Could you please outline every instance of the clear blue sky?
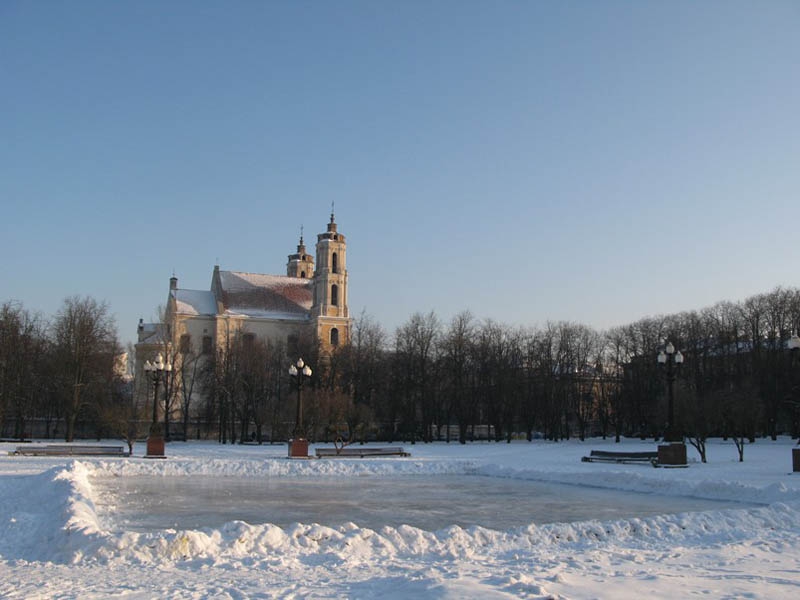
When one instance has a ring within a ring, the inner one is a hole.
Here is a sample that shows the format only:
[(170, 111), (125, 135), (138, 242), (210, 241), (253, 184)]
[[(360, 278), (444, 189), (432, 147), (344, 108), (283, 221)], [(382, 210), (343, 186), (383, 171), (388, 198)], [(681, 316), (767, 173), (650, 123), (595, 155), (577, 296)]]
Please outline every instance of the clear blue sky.
[(325, 226), (333, 200), (341, 233), (347, 234), (351, 310), (373, 314), (390, 332), (416, 311), (435, 310), (444, 321), (460, 310), (518, 325), (573, 319), (601, 329), (652, 314), (676, 312), (800, 283), (800, 1), (592, 1), (134, 2), (0, 2), (0, 301), (14, 299), (51, 315), (69, 294), (87, 294), (109, 302), (124, 342), (133, 339), (138, 318), (150, 319), (165, 298), (173, 269), (184, 287), (207, 290), (216, 260), (225, 269), (281, 274), (304, 223), (308, 245)]

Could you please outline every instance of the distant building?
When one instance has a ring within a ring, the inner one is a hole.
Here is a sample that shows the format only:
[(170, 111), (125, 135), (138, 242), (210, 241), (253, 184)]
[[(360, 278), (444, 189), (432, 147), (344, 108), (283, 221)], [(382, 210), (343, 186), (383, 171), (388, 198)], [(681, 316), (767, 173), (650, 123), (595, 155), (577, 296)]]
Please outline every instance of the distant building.
[(163, 322), (149, 323), (139, 322), (136, 349), (136, 373), (141, 376), (145, 360), (153, 360), (158, 353), (191, 353), (195, 355), (211, 355), (237, 335), (255, 336), (292, 348), (293, 340), (313, 335), (318, 341), (322, 356), (328, 355), (338, 346), (348, 344), (351, 333), (351, 320), (348, 307), (348, 275), (346, 267), (346, 237), (338, 232), (333, 213), (326, 231), (317, 235), (316, 259), (307, 253), (302, 234), (296, 252), (288, 256), (285, 275), (273, 275), (223, 270), (214, 266), (209, 290), (180, 289), (177, 277), (171, 277)]

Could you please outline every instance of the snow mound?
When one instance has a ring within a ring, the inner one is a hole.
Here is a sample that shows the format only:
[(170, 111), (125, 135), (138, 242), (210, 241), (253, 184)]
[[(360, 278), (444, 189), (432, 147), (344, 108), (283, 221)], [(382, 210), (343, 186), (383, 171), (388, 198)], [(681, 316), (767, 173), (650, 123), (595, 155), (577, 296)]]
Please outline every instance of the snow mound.
[(0, 514), (9, 515), (0, 525), (0, 556), (6, 559), (13, 558), (29, 561), (76, 562), (86, 555), (92, 555), (105, 544), (107, 536), (102, 533), (96, 514), (89, 481), (89, 468), (75, 460), (66, 467), (55, 467), (36, 475), (18, 478), (17, 485), (5, 485), (0, 503)]

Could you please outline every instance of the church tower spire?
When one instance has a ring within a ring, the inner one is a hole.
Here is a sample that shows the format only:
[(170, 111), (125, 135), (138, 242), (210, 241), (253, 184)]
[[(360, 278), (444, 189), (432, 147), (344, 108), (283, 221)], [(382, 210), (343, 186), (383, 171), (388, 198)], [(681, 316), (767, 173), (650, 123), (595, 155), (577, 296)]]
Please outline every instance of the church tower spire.
[(332, 203), (331, 218), (325, 233), (318, 234), (316, 248), (316, 268), (314, 286), (314, 296), (311, 313), (323, 351), (329, 352), (335, 347), (348, 343), (350, 336), (351, 322), (348, 305), (348, 276), (346, 268), (346, 243), (345, 236), (338, 232)]
[(314, 269), (314, 261), (313, 257), (307, 254), (303, 236), (303, 227), (301, 224), (300, 238), (296, 253), (288, 255), (287, 270), (287, 276), (292, 277), (305, 278), (309, 278), (313, 277)]

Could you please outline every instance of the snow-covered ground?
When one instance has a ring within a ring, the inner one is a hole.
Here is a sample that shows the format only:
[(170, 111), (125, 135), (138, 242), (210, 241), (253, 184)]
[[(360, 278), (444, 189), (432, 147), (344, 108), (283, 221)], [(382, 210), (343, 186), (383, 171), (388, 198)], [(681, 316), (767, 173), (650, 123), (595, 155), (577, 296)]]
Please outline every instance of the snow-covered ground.
[[(582, 463), (579, 458), (593, 449), (653, 451), (656, 443), (629, 439), (618, 446), (609, 441), (550, 443), (404, 445), (413, 454), (410, 458), (289, 461), (284, 446), (222, 446), (211, 443), (168, 444), (166, 461), (143, 460), (144, 447), (138, 446), (132, 458), (60, 458), (8, 456), (16, 444), (0, 444), (0, 598), (155, 598), (495, 598), (684, 598), (694, 596), (717, 598), (793, 598), (800, 594), (800, 473), (791, 474), (791, 439), (761, 440), (745, 448), (745, 462), (740, 464), (732, 442), (712, 441), (707, 465), (692, 461), (688, 469), (655, 469), (649, 466)], [(404, 526), (367, 529), (354, 522), (334, 529), (306, 522), (283, 528), (235, 521), (217, 529), (112, 532), (104, 526), (96, 506), (114, 504), (91, 485), (93, 476), (163, 475), (167, 477), (232, 476), (264, 478), (330, 476), (342, 477), (465, 474), (547, 481), (620, 490), (749, 502), (755, 507), (616, 520), (526, 526), (505, 531), (452, 526), (435, 532)]]

